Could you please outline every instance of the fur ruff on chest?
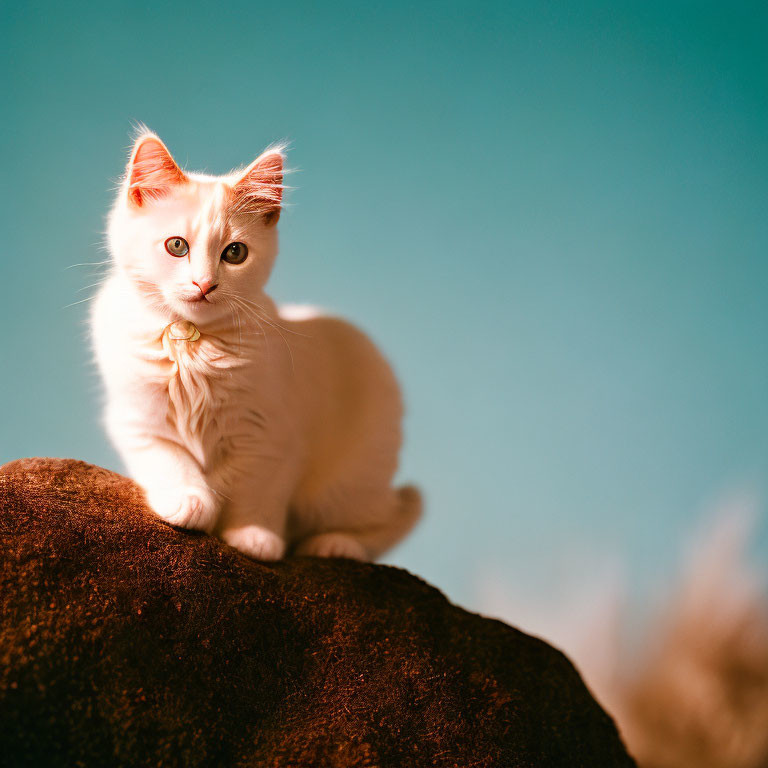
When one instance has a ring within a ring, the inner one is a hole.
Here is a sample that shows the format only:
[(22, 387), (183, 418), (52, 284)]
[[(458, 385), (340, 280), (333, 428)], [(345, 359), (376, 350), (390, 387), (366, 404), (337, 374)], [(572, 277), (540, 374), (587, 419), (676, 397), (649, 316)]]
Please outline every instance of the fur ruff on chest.
[(238, 365), (238, 357), (220, 340), (200, 333), (193, 324), (182, 321), (169, 325), (164, 331), (162, 337), (162, 347), (172, 364), (168, 384), (168, 420), (185, 443), (198, 455), (208, 453), (219, 436), (216, 426), (223, 406), (230, 393), (226, 380), (231, 379), (232, 369)]

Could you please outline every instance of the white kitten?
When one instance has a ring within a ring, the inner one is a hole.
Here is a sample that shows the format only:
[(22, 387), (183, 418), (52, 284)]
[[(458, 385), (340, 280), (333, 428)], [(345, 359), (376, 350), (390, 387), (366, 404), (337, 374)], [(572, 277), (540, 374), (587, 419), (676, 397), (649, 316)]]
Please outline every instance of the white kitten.
[(135, 143), (125, 178), (109, 220), (108, 235), (115, 268), (96, 300), (91, 322), (96, 355), (107, 389), (106, 427), (134, 479), (143, 487), (153, 511), (171, 524), (214, 532), (242, 551), (266, 561), (281, 558), (288, 547), (301, 554), (374, 558), (405, 535), (419, 517), (421, 504), (416, 488), (392, 488), (401, 436), (402, 405), (397, 383), (387, 362), (361, 332), (342, 320), (303, 310), (280, 313), (263, 290), (276, 256), (283, 173), (281, 151), (268, 150), (244, 170), (220, 178), (182, 172), (157, 136), (145, 132)]

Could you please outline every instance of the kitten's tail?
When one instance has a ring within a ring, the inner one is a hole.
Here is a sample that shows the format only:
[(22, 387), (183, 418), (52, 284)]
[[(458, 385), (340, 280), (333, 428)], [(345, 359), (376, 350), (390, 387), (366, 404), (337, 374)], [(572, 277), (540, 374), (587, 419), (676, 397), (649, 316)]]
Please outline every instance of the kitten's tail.
[(394, 507), (388, 519), (380, 525), (367, 530), (361, 534), (357, 535), (357, 539), (363, 544), (372, 559), (376, 559), (384, 552), (392, 547), (408, 534), (421, 517), (422, 509), (422, 495), (417, 487), (410, 485), (405, 485), (394, 490)]

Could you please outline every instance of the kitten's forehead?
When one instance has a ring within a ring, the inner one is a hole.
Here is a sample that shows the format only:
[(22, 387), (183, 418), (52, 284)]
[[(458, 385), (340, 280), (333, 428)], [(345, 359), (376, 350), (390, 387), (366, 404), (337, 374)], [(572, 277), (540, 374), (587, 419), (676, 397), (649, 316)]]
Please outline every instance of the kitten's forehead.
[(201, 193), (200, 208), (197, 218), (199, 226), (203, 226), (213, 233), (223, 232), (226, 228), (228, 223), (228, 214), (232, 197), (232, 189), (221, 181), (214, 181), (201, 184)]
[(203, 232), (222, 233), (228, 228), (232, 207), (232, 188), (223, 180), (212, 178), (196, 179), (178, 187), (164, 199), (157, 202), (151, 211), (156, 217), (165, 222), (184, 225), (187, 238)]

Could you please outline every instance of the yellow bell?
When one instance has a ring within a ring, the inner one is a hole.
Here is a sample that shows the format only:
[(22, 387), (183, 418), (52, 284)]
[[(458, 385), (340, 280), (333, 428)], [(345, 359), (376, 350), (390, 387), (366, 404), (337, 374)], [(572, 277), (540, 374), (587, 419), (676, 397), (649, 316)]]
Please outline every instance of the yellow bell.
[(170, 340), (177, 341), (183, 341), (192, 342), (197, 341), (200, 337), (200, 332), (192, 322), (185, 320), (180, 320), (169, 325), (166, 330), (167, 335)]

